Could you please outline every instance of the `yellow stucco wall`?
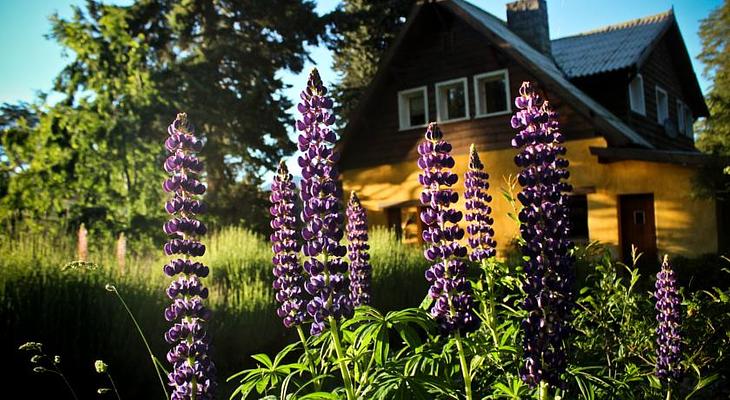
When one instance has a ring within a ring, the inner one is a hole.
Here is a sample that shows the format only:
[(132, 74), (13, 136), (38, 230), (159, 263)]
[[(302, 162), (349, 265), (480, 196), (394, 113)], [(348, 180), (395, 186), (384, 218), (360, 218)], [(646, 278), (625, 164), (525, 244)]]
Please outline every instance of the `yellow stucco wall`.
[[(604, 138), (592, 138), (567, 142), (571, 176), (569, 181), (577, 191), (588, 189), (588, 220), (590, 240), (608, 244), (617, 254), (619, 243), (618, 195), (625, 194), (654, 193), (654, 199), (657, 246), (660, 254), (666, 253), (693, 256), (717, 251), (716, 209), (713, 201), (693, 199), (691, 195), (691, 179), (694, 173), (692, 168), (674, 164), (637, 161), (624, 161), (605, 164), (598, 163), (597, 158), (590, 154), (589, 147), (607, 147)], [(369, 212), (369, 219), (372, 225), (386, 225), (385, 209), (395, 204), (417, 199), (421, 190), (417, 178), (419, 171), (414, 161), (395, 164), (343, 171), (343, 187), (346, 192), (356, 191)], [(479, 153), (490, 178), (495, 235), (502, 255), (507, 245), (518, 233), (518, 228), (506, 213), (513, 211), (510, 204), (501, 194), (501, 190), (507, 188), (507, 178), (519, 172), (513, 161), (515, 150), (505, 149)], [(463, 194), (463, 174), (467, 164), (467, 154), (455, 155), (456, 166), (454, 171), (461, 176), (456, 188)], [(463, 195), (458, 205), (463, 208)]]

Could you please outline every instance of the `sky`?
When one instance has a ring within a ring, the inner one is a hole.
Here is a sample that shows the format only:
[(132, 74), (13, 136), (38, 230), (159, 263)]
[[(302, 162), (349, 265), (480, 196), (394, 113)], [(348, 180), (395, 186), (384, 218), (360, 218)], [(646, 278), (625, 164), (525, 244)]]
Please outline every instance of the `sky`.
[[(0, 0), (0, 49), (2, 53), (0, 60), (0, 103), (31, 102), (39, 91), (50, 92), (54, 78), (68, 61), (59, 45), (45, 37), (50, 31), (49, 16), (56, 12), (62, 17), (71, 17), (73, 5), (84, 5), (84, 0)], [(609, 1), (587, 0), (547, 0), (551, 38), (567, 36), (607, 25), (663, 12), (673, 7), (702, 90), (706, 93), (710, 83), (702, 76), (703, 66), (696, 58), (701, 50), (701, 42), (698, 34), (700, 21), (721, 4), (722, 0), (615, 0)], [(332, 54), (322, 46), (309, 48), (311, 57), (315, 62), (326, 85), (338, 78), (331, 68)], [(314, 65), (309, 62), (302, 72), (297, 74), (286, 71), (280, 72), (279, 76), (292, 87), (284, 92), (295, 104), (308, 72)], [(476, 5), (504, 20), (506, 16), (505, 0), (470, 0)], [(322, 15), (337, 7), (339, 0), (319, 0), (316, 11)], [(129, 4), (131, 0), (108, 1), (117, 4)], [(290, 162), (292, 169), (299, 170), (294, 165)], [(50, 98), (54, 99), (52, 92)]]

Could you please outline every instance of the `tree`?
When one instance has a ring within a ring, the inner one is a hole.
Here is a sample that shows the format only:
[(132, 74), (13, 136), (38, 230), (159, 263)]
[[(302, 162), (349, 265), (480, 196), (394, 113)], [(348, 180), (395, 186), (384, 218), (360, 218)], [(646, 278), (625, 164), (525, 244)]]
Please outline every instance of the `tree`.
[(698, 58), (705, 64), (705, 76), (713, 81), (706, 99), (710, 110), (710, 116), (705, 123), (698, 145), (704, 150), (714, 154), (730, 155), (730, 14), (730, 1), (725, 0), (724, 4), (713, 10), (707, 18), (702, 20), (699, 33), (702, 40), (703, 49)]
[[(711, 12), (709, 16), (701, 22), (699, 34), (702, 41), (703, 49), (698, 58), (705, 64), (704, 75), (713, 82), (706, 97), (710, 115), (701, 125), (699, 139), (697, 145), (701, 150), (713, 155), (723, 157), (730, 157), (730, 5), (730, 1), (726, 0), (723, 4)], [(698, 176), (700, 193), (725, 198), (730, 191), (730, 179), (714, 166), (708, 166)]]
[(405, 23), (409, 12), (415, 2), (414, 0), (344, 0), (342, 5), (327, 16), (329, 31), (327, 46), (334, 54), (333, 69), (341, 75), (341, 79), (334, 85), (333, 92), (338, 104), (338, 113), (347, 123), (348, 114), (355, 108), (360, 97), (375, 75), (380, 60)]
[[(208, 201), (219, 222), (252, 221), (251, 214), (262, 198), (259, 188), (264, 171), (273, 169), (280, 158), (294, 150), (294, 144), (288, 139), (286, 127), (292, 122), (285, 112), (292, 104), (280, 93), (284, 86), (278, 74), (283, 69), (301, 71), (306, 57), (305, 44), (316, 43), (323, 27), (311, 1), (276, 0), (272, 1), (139, 0), (129, 6), (112, 6), (89, 0), (84, 9), (76, 8), (72, 18), (65, 20), (53, 15), (51, 38), (59, 42), (71, 56), (71, 61), (57, 77), (54, 89), (66, 95), (58, 104), (37, 104), (39, 122), (34, 126), (22, 125), (27, 140), (5, 146), (6, 138), (23, 136), (3, 128), (3, 147), (9, 159), (19, 158), (9, 172), (8, 193), (1, 202), (21, 208), (29, 216), (61, 215), (70, 220), (90, 223), (102, 221), (119, 230), (140, 226), (160, 220), (162, 148), (167, 125), (177, 112), (186, 110), (207, 142), (202, 156), (207, 165)], [(35, 191), (42, 195), (35, 201), (31, 197)]]

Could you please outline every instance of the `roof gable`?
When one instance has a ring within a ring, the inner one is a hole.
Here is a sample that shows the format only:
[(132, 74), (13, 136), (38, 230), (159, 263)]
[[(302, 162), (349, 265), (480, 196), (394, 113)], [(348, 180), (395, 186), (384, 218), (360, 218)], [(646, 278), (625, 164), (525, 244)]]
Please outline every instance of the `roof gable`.
[(636, 146), (648, 148), (655, 147), (607, 109), (580, 90), (567, 79), (552, 59), (537, 51), (509, 29), (502, 20), (463, 0), (444, 0), (433, 3), (417, 3), (411, 12), (406, 23), (379, 65), (378, 71), (356, 108), (350, 116), (350, 122), (343, 132), (340, 148), (347, 146), (351, 132), (362, 123), (362, 115), (379, 87), (384, 83), (390, 64), (399, 50), (414, 20), (418, 17), (423, 7), (443, 7), (470, 25), (536, 77), (548, 92), (554, 92), (572, 105), (576, 111), (593, 123), (612, 145), (621, 146)]
[(575, 78), (622, 69), (638, 65), (662, 35), (674, 22), (674, 11), (670, 10), (660, 14), (608, 26), (576, 35), (557, 39), (551, 41), (553, 58), (568, 78)]

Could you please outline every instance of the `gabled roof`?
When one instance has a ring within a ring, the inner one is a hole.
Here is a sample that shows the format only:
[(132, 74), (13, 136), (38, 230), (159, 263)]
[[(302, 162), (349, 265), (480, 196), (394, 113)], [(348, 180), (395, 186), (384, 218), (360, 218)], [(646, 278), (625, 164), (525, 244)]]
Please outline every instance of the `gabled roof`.
[(594, 124), (613, 146), (635, 146), (647, 148), (655, 147), (620, 119), (569, 81), (552, 59), (534, 49), (515, 33), (511, 31), (501, 19), (463, 0), (442, 0), (434, 3), (416, 3), (399, 34), (381, 61), (377, 72), (358, 105), (350, 116), (350, 121), (343, 133), (339, 148), (345, 147), (349, 141), (350, 132), (360, 123), (365, 109), (380, 86), (385, 82), (390, 64), (399, 50), (413, 22), (418, 16), (423, 7), (444, 7), (460, 18), (506, 53), (524, 68), (537, 77), (544, 89), (557, 95), (572, 106), (576, 111)]
[(500, 48), (510, 55), (524, 67), (538, 77), (546, 88), (572, 104), (575, 109), (597, 125), (608, 139), (618, 145), (636, 145), (649, 148), (655, 147), (611, 112), (571, 83), (564, 75), (552, 59), (534, 49), (516, 34), (509, 29), (503, 21), (491, 14), (463, 0), (453, 0), (444, 2), (446, 7), (450, 9), (456, 14), (461, 16), (477, 30), (497, 43)]
[(646, 53), (652, 49), (653, 45), (675, 21), (673, 9), (662, 13), (617, 24), (607, 26), (591, 31), (572, 36), (551, 40), (553, 58), (569, 79), (573, 78), (613, 71), (638, 65)]

